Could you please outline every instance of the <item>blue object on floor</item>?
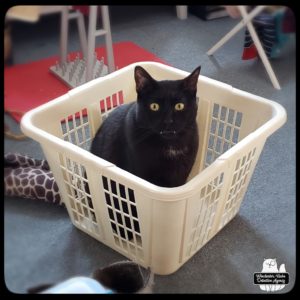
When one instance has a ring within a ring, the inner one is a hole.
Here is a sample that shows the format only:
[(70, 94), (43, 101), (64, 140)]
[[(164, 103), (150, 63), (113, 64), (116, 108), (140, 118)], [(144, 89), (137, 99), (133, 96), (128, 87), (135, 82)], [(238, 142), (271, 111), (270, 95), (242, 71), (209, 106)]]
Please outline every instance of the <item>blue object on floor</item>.
[(97, 281), (91, 278), (85, 277), (80, 277), (75, 277), (62, 282), (42, 292), (44, 294), (110, 294), (114, 293), (110, 290), (104, 287)]

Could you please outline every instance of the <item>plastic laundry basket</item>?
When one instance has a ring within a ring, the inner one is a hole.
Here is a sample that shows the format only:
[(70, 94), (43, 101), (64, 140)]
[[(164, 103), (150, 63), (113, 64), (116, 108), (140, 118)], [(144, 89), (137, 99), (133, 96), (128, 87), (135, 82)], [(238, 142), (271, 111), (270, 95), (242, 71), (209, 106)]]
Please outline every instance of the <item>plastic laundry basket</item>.
[[(24, 133), (40, 143), (59, 187), (61, 196), (72, 221), (75, 226), (108, 246), (145, 267), (151, 267), (154, 273), (163, 275), (174, 272), (202, 247), (237, 214), (256, 164), (267, 138), (286, 122), (286, 114), (284, 108), (277, 103), (237, 89), (231, 86), (203, 76), (198, 77), (198, 114), (197, 119), (200, 137), (198, 155), (186, 185), (174, 188), (165, 188), (159, 187), (121, 169), (109, 162), (93, 155), (88, 151), (93, 137), (102, 122), (113, 108), (123, 103), (135, 101), (136, 97), (134, 74), (134, 68), (137, 64), (132, 64), (104, 77), (96, 79), (72, 90), (66, 94), (27, 113), (22, 119), (21, 126)], [(137, 63), (142, 66), (157, 80), (183, 78), (189, 74), (184, 71), (155, 62)], [(85, 190), (88, 183), (89, 193)]]

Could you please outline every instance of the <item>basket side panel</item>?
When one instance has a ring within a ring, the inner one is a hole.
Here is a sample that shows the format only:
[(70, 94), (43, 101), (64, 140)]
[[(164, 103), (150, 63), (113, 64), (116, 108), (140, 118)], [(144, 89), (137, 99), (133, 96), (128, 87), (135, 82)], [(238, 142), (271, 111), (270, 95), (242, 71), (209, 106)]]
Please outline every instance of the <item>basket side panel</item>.
[(90, 192), (86, 189), (87, 181), (85, 174), (86, 170), (83, 164), (75, 159), (63, 154), (62, 150), (56, 148), (55, 145), (43, 145), (43, 150), (52, 172), (58, 185), (61, 198), (67, 209), (70, 219), (75, 226), (99, 240), (103, 240), (103, 228), (97, 215), (94, 207), (90, 200), (91, 199)]
[[(97, 239), (104, 238), (103, 233), (103, 225), (99, 216), (96, 212), (92, 199), (91, 190), (90, 192), (86, 168), (84, 165), (79, 163), (65, 155), (60, 154), (60, 164), (61, 170), (63, 174), (64, 179), (64, 183), (68, 192), (68, 196), (67, 200), (72, 211), (73, 221), (74, 225), (85, 231), (87, 231), (92, 235), (96, 235)], [(100, 229), (102, 233), (100, 237), (100, 235)]]
[(84, 85), (73, 89), (66, 94), (43, 105), (32, 111), (29, 122), (33, 125), (29, 128), (23, 121), (23, 129), (28, 135), (41, 142), (44, 142), (44, 138), (35, 133), (34, 128), (35, 127), (45, 131), (48, 133), (77, 145), (85, 149), (89, 146), (89, 138), (81, 138), (88, 130), (90, 138), (94, 136), (102, 121), (109, 113), (112, 109), (121, 104), (130, 102), (135, 100), (136, 96), (134, 79), (132, 67), (109, 75), (104, 78), (99, 78), (91, 81)]
[(182, 243), (182, 238), (184, 227), (184, 222), (186, 207), (186, 200), (166, 202), (162, 201), (153, 200), (153, 209), (151, 214), (152, 216), (152, 234), (151, 253), (152, 251), (151, 265), (153, 272), (157, 274), (164, 275), (172, 273), (178, 269), (181, 265), (180, 258)]
[(198, 128), (199, 138), (198, 150), (194, 164), (188, 178), (188, 182), (190, 180), (200, 173), (203, 168), (204, 165), (205, 155), (207, 147), (207, 132), (209, 132), (210, 116), (210, 111), (211, 107), (210, 102), (200, 98), (200, 95), (198, 98), (198, 107), (197, 116), (196, 120)]
[[(110, 113), (114, 109), (118, 106), (124, 103), (124, 94), (122, 90), (117, 91), (103, 96), (96, 96), (94, 101), (87, 103), (85, 101), (81, 101), (83, 106), (78, 110), (72, 112), (62, 118), (59, 123), (61, 128), (60, 133), (58, 137), (62, 138), (65, 141), (69, 142), (86, 150), (90, 149), (91, 142), (101, 124)], [(82, 97), (82, 100), (84, 100), (83, 94), (77, 95), (77, 94), (70, 97), (71, 101), (78, 97)]]
[(222, 163), (222, 167), (215, 171), (215, 175), (207, 179), (202, 185), (198, 187), (195, 194), (188, 201), (187, 210), (183, 248), (181, 255), (181, 261), (184, 262), (188, 260), (192, 256), (210, 240), (213, 232), (215, 220), (217, 217), (219, 208), (224, 200), (224, 195), (226, 188), (226, 165)]
[[(201, 164), (201, 168), (205, 168), (212, 164), (216, 159), (224, 153), (246, 137), (272, 118), (273, 109), (271, 105), (258, 101), (254, 95), (234, 89), (229, 86), (223, 85), (219, 86), (214, 83), (203, 83), (199, 85), (204, 94), (200, 94), (200, 112), (202, 115), (197, 123), (205, 122), (207, 125), (199, 125), (204, 129), (205, 139), (202, 143), (202, 150), (203, 156)], [(206, 113), (209, 116), (202, 116)]]
[(211, 176), (202, 184), (198, 186), (195, 195), (188, 200), (185, 221), (185, 232), (183, 238), (183, 246), (180, 260), (182, 264), (188, 260), (198, 251), (218, 232), (238, 213), (241, 204), (263, 147), (264, 143), (261, 139), (245, 147), (236, 156), (232, 156), (225, 160), (219, 159), (215, 162), (215, 175)]
[(99, 207), (99, 214), (101, 214), (103, 222), (105, 222), (105, 239), (111, 247), (132, 260), (145, 266), (149, 264), (149, 222), (150, 218), (149, 211), (151, 211), (151, 202), (141, 195), (139, 189), (136, 185), (125, 178), (112, 173), (110, 169), (104, 169), (102, 175), (96, 170), (90, 173), (93, 178), (97, 178), (96, 184), (89, 186), (94, 192), (93, 202)]
[(224, 207), (221, 216), (219, 224), (215, 224), (215, 232), (216, 232), (223, 228), (238, 212), (241, 204), (243, 200), (249, 184), (262, 150), (264, 146), (264, 141), (259, 141), (258, 143), (252, 144), (238, 155), (231, 160), (230, 165), (231, 163), (230, 169), (231, 179), (229, 183), (227, 194), (224, 203)]
[(238, 143), (241, 124), (243, 119), (243, 114), (240, 112), (218, 104), (214, 102), (211, 109), (210, 127), (208, 128), (207, 145), (206, 153), (204, 163), (206, 167), (213, 163), (219, 156)]
[(60, 120), (60, 129), (61, 129), (59, 137), (66, 141), (78, 146), (86, 150), (88, 150), (90, 146), (92, 138), (91, 127), (91, 118), (86, 107), (85, 107), (80, 110), (68, 115)]
[(78, 155), (69, 153), (65, 154), (61, 149), (51, 150), (48, 147), (43, 149), (52, 171), (59, 187), (61, 197), (68, 211), (71, 221), (75, 226), (123, 255), (140, 264), (146, 267), (150, 265), (151, 222), (150, 224), (151, 217), (152, 201), (143, 195), (140, 188), (135, 183), (120, 176), (109, 167), (102, 167), (97, 164), (86, 163), (83, 158)]

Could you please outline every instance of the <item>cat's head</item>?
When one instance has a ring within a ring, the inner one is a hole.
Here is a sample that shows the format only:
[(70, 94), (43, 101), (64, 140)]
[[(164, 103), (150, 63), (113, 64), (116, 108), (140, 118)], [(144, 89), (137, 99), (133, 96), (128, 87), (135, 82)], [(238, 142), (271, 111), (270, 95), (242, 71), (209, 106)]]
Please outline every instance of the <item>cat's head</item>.
[(168, 80), (158, 81), (153, 78), (145, 69), (140, 66), (136, 66), (134, 74), (136, 84), (137, 98), (137, 118), (139, 126), (143, 128), (148, 129), (165, 139), (171, 139), (176, 137), (182, 132), (189, 129), (189, 125), (194, 124), (197, 113), (197, 103), (196, 98), (198, 77), (199, 77), (201, 66), (197, 67), (189, 76), (179, 80)]
[(264, 259), (263, 266), (263, 272), (267, 272), (278, 271), (276, 259), (275, 259), (267, 258), (269, 259)]
[(107, 288), (112, 290), (117, 293), (152, 293), (152, 289), (154, 282), (154, 274), (149, 268), (145, 269), (141, 267), (136, 263), (131, 261), (121, 261), (109, 265), (101, 269), (97, 269), (93, 271), (92, 277), (100, 283)]

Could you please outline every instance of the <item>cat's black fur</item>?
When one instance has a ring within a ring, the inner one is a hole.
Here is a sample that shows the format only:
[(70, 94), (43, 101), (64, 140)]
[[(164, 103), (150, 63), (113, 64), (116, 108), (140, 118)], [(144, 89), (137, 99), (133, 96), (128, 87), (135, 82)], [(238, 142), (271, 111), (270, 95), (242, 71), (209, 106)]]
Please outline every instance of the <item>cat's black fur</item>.
[[(91, 146), (92, 153), (111, 162), (124, 169), (156, 185), (166, 187), (176, 187), (184, 184), (194, 163), (198, 148), (198, 130), (196, 121), (197, 109), (196, 95), (198, 78), (200, 71), (200, 67), (196, 68), (189, 76), (180, 80), (170, 80), (156, 81), (141, 66), (136, 66), (134, 73), (137, 95), (137, 101), (129, 104), (124, 104), (112, 111), (97, 132)], [(159, 103), (159, 108), (156, 112), (150, 109), (150, 103)], [(180, 111), (175, 110), (176, 103), (184, 103), (184, 109)]]

